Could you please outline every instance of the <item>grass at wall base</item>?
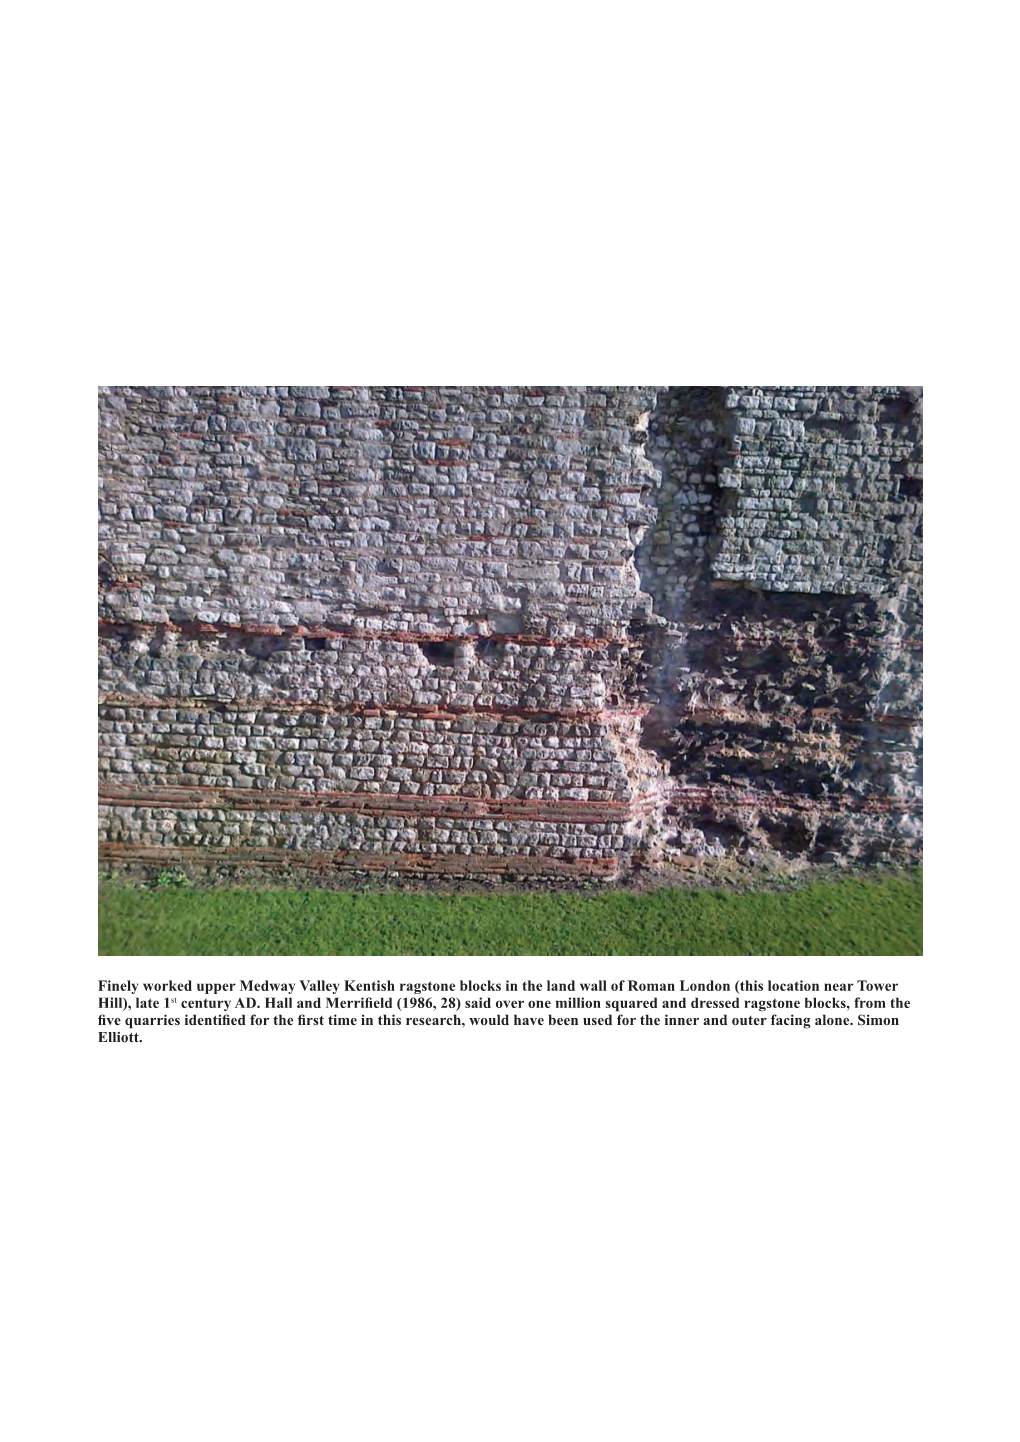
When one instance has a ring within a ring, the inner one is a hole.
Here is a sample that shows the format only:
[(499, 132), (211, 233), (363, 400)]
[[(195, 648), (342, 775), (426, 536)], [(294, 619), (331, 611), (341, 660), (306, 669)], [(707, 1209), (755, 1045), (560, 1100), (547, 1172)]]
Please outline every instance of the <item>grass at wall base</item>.
[(319, 955), (472, 955), (919, 955), (922, 951), (922, 874), (920, 870), (859, 874), (768, 889), (701, 889), (662, 887), (639, 891), (465, 894), (379, 891), (280, 890), (193, 886), (176, 873), (165, 872), (144, 887), (110, 879), (101, 884), (99, 903), (99, 955)]

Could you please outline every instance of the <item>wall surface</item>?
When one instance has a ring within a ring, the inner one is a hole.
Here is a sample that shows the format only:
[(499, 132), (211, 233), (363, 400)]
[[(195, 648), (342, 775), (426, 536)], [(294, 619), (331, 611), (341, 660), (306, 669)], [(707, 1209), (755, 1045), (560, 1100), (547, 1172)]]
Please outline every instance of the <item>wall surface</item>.
[(921, 395), (914, 387), (573, 388), (109, 387), (100, 391), (100, 854), (112, 861), (610, 878), (669, 858), (694, 867), (706, 856), (896, 859), (920, 853)]

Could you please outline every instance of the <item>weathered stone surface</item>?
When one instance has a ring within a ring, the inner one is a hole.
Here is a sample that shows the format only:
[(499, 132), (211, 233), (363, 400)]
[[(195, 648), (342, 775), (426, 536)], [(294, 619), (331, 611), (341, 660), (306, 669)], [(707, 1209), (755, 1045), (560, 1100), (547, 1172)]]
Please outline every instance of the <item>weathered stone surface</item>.
[(567, 388), (111, 387), (100, 391), (100, 836), (110, 857), (310, 858), (332, 864), (479, 870), (592, 869), (609, 876), (638, 863), (727, 852), (863, 858), (914, 855), (920, 846), (920, 390), (909, 388)]

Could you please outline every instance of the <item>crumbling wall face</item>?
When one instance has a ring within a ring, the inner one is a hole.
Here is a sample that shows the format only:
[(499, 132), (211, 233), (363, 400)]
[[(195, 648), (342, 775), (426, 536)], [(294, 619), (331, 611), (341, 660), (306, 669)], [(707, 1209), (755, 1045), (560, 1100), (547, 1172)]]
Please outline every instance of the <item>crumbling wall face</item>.
[(658, 475), (657, 512), (637, 548), (636, 561), (643, 586), (660, 621), (679, 622), (690, 616), (710, 568), (720, 504), (720, 472), (730, 420), (725, 387), (682, 387), (661, 391), (649, 420), (647, 454)]
[[(664, 847), (681, 855), (777, 853), (814, 859), (899, 859), (919, 854), (921, 834), (921, 396), (916, 388), (759, 387), (669, 391), (660, 401), (651, 425), (664, 433), (662, 509), (644, 549), (644, 578), (664, 623), (654, 643), (646, 739), (668, 765), (671, 778), (663, 815)], [(668, 551), (679, 536), (689, 537), (682, 581), (669, 574)]]
[(920, 393), (892, 388), (573, 388), (109, 387), (100, 392), (100, 802), (103, 855), (112, 859), (368, 869), (612, 876), (670, 853), (690, 861), (729, 850), (815, 856), (909, 854), (919, 843)]

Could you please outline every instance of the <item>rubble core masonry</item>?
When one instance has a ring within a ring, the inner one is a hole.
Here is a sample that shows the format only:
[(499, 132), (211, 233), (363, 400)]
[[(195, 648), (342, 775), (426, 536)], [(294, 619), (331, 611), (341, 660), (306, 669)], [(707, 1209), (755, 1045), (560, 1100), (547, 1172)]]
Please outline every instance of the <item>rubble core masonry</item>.
[(100, 845), (105, 863), (195, 864), (259, 870), (610, 880), (667, 861), (694, 868), (710, 857), (901, 861), (921, 855), (921, 391), (919, 387), (110, 387), (99, 390)]

